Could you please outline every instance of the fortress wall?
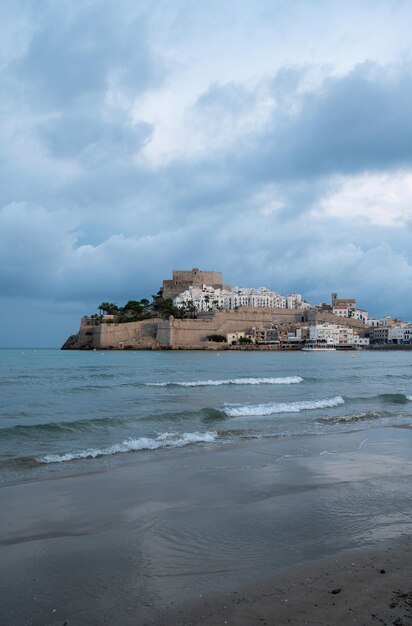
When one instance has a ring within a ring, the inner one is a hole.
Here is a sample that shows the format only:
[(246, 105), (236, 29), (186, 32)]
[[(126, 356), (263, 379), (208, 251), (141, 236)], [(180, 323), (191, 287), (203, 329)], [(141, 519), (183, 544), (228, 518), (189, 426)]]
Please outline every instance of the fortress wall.
[(211, 285), (215, 283), (222, 284), (222, 272), (204, 271), (195, 268), (191, 270), (173, 270), (173, 278), (172, 280), (174, 284), (187, 283), (195, 284), (200, 285), (206, 284)]
[(157, 342), (160, 347), (171, 347), (172, 343), (172, 322), (169, 320), (163, 320), (158, 323), (156, 338)]
[(140, 321), (118, 324), (102, 324), (95, 328), (99, 329), (98, 343), (95, 347), (102, 349), (120, 349), (128, 347), (137, 348), (151, 347), (155, 344), (156, 336), (159, 320), (144, 320)]
[(325, 322), (328, 323), (333, 323), (342, 326), (346, 326), (354, 328), (360, 330), (367, 330), (368, 328), (363, 321), (351, 318), (345, 318), (337, 316), (331, 313), (322, 312), (322, 313), (308, 309), (307, 314), (307, 318), (308, 322), (312, 324)]
[[(231, 311), (219, 311), (212, 314), (207, 314), (195, 320), (182, 320), (172, 319), (169, 323), (169, 345), (173, 348), (206, 348), (207, 336), (215, 334), (225, 335), (231, 332), (249, 331), (251, 328), (268, 327), (272, 324), (300, 324), (328, 322), (363, 330), (367, 328), (362, 321), (349, 318), (341, 318), (332, 314), (315, 312), (310, 310), (282, 309), (261, 309), (245, 308)], [(163, 341), (167, 341), (166, 335)]]
[(207, 336), (213, 334), (217, 334), (219, 326), (211, 320), (188, 319), (183, 320), (172, 319), (170, 322), (170, 344), (172, 348), (204, 348), (207, 341)]
[(215, 334), (225, 335), (231, 332), (238, 332), (247, 331), (254, 327), (265, 326), (269, 326), (274, 323), (294, 323), (302, 322), (302, 317), (304, 317), (304, 312), (281, 309), (258, 309), (247, 308), (230, 311), (219, 311), (212, 315), (205, 316), (201, 319), (189, 320), (191, 319), (181, 320), (174, 319), (170, 322), (171, 326), (171, 346), (174, 348), (194, 348), (192, 347), (204, 348), (207, 341), (207, 336)]
[[(275, 323), (288, 323), (306, 321), (305, 311), (294, 309), (270, 308), (256, 308), (246, 307), (235, 310), (223, 311), (216, 312), (215, 316), (217, 321), (226, 327), (230, 327), (227, 332), (230, 332), (232, 325), (241, 325), (250, 327)], [(235, 331), (244, 329), (239, 327), (233, 329)]]
[(100, 342), (100, 330), (98, 326), (90, 326), (81, 324), (78, 334), (67, 340), (69, 342), (73, 340), (72, 349), (91, 349), (99, 346)]
[(362, 321), (349, 318), (341, 318), (329, 313), (321, 313), (311, 310), (245, 308), (236, 310), (222, 311), (204, 314), (197, 319), (187, 319), (181, 320), (172, 318), (168, 320), (154, 319), (119, 324), (105, 323), (96, 326), (82, 324), (78, 334), (68, 339), (67, 344), (70, 349), (122, 349), (126, 348), (143, 349), (167, 348), (178, 349), (198, 349), (213, 348), (212, 344), (207, 341), (207, 337), (214, 334), (223, 335), (233, 332), (247, 332), (254, 328), (260, 328), (269, 327), (273, 324), (297, 325), (327, 322), (355, 328), (361, 331), (368, 330)]

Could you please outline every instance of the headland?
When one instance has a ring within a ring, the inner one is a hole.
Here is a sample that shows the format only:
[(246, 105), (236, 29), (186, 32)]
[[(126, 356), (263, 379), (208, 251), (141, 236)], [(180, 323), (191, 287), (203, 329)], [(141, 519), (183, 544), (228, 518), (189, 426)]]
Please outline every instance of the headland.
[(103, 303), (98, 307), (101, 313), (84, 316), (81, 320), (79, 331), (67, 339), (62, 348), (68, 350), (278, 350), (364, 349), (370, 347), (392, 347), (412, 348), (412, 325), (393, 317), (372, 318), (366, 310), (359, 308), (354, 298), (339, 298), (336, 292), (332, 293), (330, 303), (309, 304), (301, 294), (282, 295), (263, 287), (259, 289), (231, 287), (222, 283), (222, 273), (205, 271), (194, 268), (190, 270), (174, 270), (172, 280), (163, 280), (163, 285), (151, 303), (147, 300), (130, 300), (123, 308), (111, 303)]
[[(320, 312), (315, 310), (261, 309), (244, 307), (234, 310), (213, 311), (209, 313), (199, 313), (195, 319), (179, 319), (171, 316), (167, 319), (157, 318), (132, 322), (119, 323), (114, 320), (97, 319), (87, 317), (82, 319), (79, 332), (66, 342), (64, 349), (147, 349), (224, 350), (233, 349), (237, 350), (266, 349), (276, 350), (287, 349), (302, 349), (303, 344), (299, 336), (299, 330), (322, 324), (336, 324), (361, 331), (367, 331), (364, 324), (361, 320), (341, 319), (330, 313)], [(265, 340), (268, 330), (282, 335), (280, 339)], [(262, 340), (241, 342), (240, 338), (262, 336)], [(239, 338), (236, 342), (227, 340), (227, 336)]]

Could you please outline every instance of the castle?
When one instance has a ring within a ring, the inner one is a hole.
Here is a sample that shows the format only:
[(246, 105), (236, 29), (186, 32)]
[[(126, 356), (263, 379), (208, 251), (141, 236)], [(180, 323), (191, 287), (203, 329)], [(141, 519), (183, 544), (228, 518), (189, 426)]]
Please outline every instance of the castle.
[(192, 270), (174, 270), (172, 280), (163, 280), (163, 290), (162, 294), (164, 299), (173, 299), (180, 294), (185, 291), (190, 287), (203, 287), (204, 284), (216, 288), (223, 289), (222, 280), (222, 273), (220, 272), (202, 271), (197, 268), (193, 268)]
[[(262, 288), (249, 302), (251, 290), (237, 290), (236, 295), (248, 292), (237, 306), (199, 310), (195, 319), (153, 318), (137, 321), (118, 323), (114, 316), (90, 316), (82, 318), (79, 332), (66, 341), (63, 349), (227, 349), (241, 340), (263, 348), (278, 349), (300, 349), (310, 327), (318, 325), (333, 325), (339, 322), (340, 328), (351, 328), (359, 334), (366, 330), (364, 319), (355, 317), (354, 300), (339, 300), (336, 293), (332, 294), (332, 307), (328, 307), (328, 311), (320, 310), (300, 300), (295, 302), (297, 295), (282, 297), (275, 293), (277, 300), (266, 302), (269, 292)], [(222, 284), (222, 274), (193, 268), (192, 270), (174, 270), (172, 279), (163, 280), (162, 295), (164, 299), (173, 299), (188, 289), (230, 289)], [(218, 336), (225, 341), (214, 344), (212, 338)], [(341, 310), (345, 304), (345, 311)]]

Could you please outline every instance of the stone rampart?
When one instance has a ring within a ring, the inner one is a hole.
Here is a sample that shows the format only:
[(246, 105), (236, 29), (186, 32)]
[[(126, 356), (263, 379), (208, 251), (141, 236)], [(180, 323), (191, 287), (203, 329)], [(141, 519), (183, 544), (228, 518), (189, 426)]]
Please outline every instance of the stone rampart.
[(99, 347), (101, 349), (133, 349), (151, 348), (156, 346), (156, 336), (160, 319), (154, 320), (147, 320), (118, 324), (101, 324), (99, 328), (100, 330)]
[(209, 349), (213, 348), (206, 338), (211, 335), (225, 335), (235, 332), (248, 332), (255, 328), (267, 328), (274, 324), (291, 325), (313, 324), (325, 322), (356, 328), (361, 331), (368, 329), (362, 321), (349, 318), (341, 318), (329, 313), (320, 313), (315, 310), (246, 308), (236, 310), (220, 311), (204, 314), (196, 319), (176, 319), (172, 317), (168, 320), (154, 319), (119, 324), (113, 323), (104, 323), (93, 325), (82, 323), (79, 332), (67, 340), (64, 349)]
[[(305, 321), (304, 312), (300, 310), (272, 309), (262, 309), (244, 308), (244, 309), (225, 311), (218, 311), (211, 314), (207, 314), (197, 319), (188, 319), (180, 320), (171, 318), (168, 322), (170, 347), (174, 349), (203, 348), (207, 347), (207, 336), (216, 334), (225, 335), (231, 332), (237, 332), (248, 331), (255, 327), (266, 327), (276, 323), (297, 323)], [(165, 329), (162, 324), (162, 339), (157, 338), (161, 346), (166, 339)]]
[(368, 327), (360, 320), (352, 318), (348, 318), (337, 316), (331, 313), (323, 312), (319, 312), (315, 310), (311, 309), (307, 309), (306, 313), (307, 313), (306, 317), (307, 321), (311, 324), (322, 323), (329, 323), (336, 324), (342, 326), (346, 326), (360, 330), (367, 330)]

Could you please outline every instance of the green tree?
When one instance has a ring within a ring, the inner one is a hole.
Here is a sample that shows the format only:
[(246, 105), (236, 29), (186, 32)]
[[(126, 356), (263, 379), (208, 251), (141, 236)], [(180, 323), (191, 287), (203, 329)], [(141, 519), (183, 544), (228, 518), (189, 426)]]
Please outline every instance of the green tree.
[(222, 335), (216, 334), (211, 335), (207, 336), (207, 340), (210, 341), (222, 343), (225, 342), (226, 344), (227, 340), (226, 337)]
[(154, 297), (153, 308), (158, 314), (164, 317), (168, 317), (172, 315), (176, 317), (180, 317), (180, 312), (178, 308), (174, 307), (172, 299), (164, 299), (160, 296)]
[(254, 343), (252, 341), (249, 337), (242, 337), (242, 335), (239, 339), (239, 344), (250, 344)]
[(107, 302), (103, 302), (97, 307), (100, 311), (105, 313), (108, 314), (118, 314), (119, 312), (119, 307), (114, 303)]
[(143, 307), (140, 301), (136, 300), (129, 300), (126, 304), (122, 309), (123, 312), (131, 312), (137, 314), (137, 315), (142, 313), (143, 311)]

